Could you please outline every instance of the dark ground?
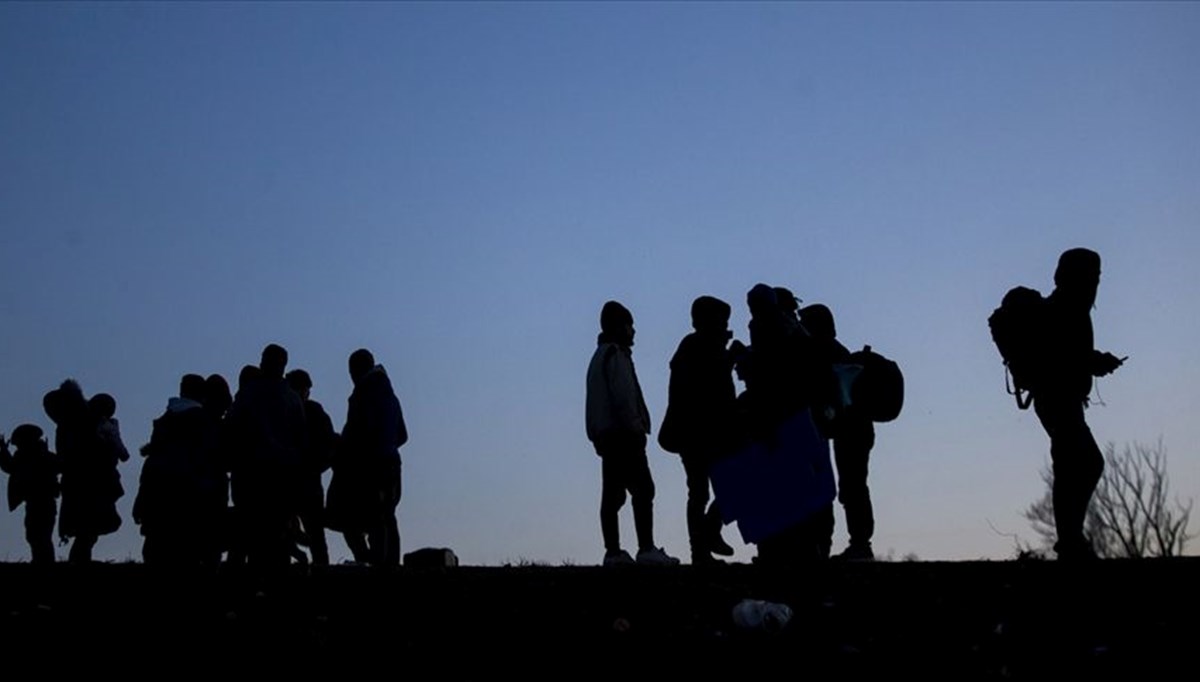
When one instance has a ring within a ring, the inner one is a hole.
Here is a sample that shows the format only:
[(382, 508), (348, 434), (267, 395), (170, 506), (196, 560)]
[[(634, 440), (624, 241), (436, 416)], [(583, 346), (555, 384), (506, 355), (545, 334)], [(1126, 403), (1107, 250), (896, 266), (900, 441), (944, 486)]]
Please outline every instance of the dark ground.
[[(55, 565), (48, 570), (22, 564), (0, 564), (0, 646), (7, 673), (33, 662), (96, 672), (96, 677), (169, 675), (243, 666), (262, 675), (274, 671), (307, 677), (334, 672), (367, 672), (389, 679), (429, 676), (444, 679), (589, 679), (613, 672), (632, 679), (684, 675), (706, 679), (753, 674), (789, 679), (846, 677), (1042, 679), (1060, 674), (1079, 679), (1138, 679), (1195, 669), (1194, 651), (1200, 644), (1200, 558), (1099, 562), (1082, 566), (1042, 561), (829, 564), (803, 570), (771, 571), (748, 565), (667, 568), (529, 567), (377, 570), (343, 565), (312, 574), (296, 572), (270, 578), (238, 572), (188, 576), (157, 573), (140, 564)], [(729, 611), (743, 597), (783, 602), (795, 609), (791, 623), (779, 634), (735, 629)]]

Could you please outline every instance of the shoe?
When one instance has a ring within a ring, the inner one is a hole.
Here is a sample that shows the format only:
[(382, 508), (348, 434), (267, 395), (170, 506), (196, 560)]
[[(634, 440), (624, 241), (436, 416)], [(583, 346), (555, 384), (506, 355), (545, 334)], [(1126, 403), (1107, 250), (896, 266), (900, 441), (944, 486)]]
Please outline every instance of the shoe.
[(603, 561), (603, 566), (607, 567), (627, 565), (633, 565), (635, 562), (629, 553), (624, 550), (607, 551)]
[(729, 557), (734, 555), (735, 549), (723, 540), (719, 530), (711, 535), (709, 542), (709, 549), (711, 553), (718, 556)]
[(871, 547), (868, 543), (867, 545), (850, 545), (842, 552), (832, 557), (834, 560), (845, 561), (869, 562), (874, 560), (874, 555)]
[(715, 558), (709, 554), (702, 555), (693, 555), (691, 559), (691, 565), (699, 567), (716, 566), (720, 566), (727, 565), (727, 562), (720, 559)]
[(676, 566), (680, 563), (679, 559), (667, 555), (662, 548), (652, 548), (638, 551), (636, 562), (641, 565), (672, 566)]

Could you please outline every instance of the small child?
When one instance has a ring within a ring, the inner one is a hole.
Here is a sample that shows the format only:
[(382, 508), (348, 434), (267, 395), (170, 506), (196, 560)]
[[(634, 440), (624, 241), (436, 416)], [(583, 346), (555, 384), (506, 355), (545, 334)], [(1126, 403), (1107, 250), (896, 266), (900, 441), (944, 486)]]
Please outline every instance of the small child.
[(107, 454), (113, 455), (121, 462), (128, 461), (130, 456), (121, 438), (118, 421), (115, 417), (116, 401), (111, 395), (104, 393), (98, 393), (87, 402), (90, 415), (97, 425), (97, 434)]
[(31, 424), (22, 424), (13, 431), (12, 442), (16, 449), (16, 454), (10, 454), (8, 444), (0, 433), (0, 470), (9, 474), (8, 497), (10, 511), (14, 511), (23, 501), (26, 509), (25, 518), (26, 540), (30, 544), (32, 564), (49, 564), (55, 562), (53, 534), (57, 513), (60, 465), (57, 455), (49, 451), (47, 443), (40, 428)]

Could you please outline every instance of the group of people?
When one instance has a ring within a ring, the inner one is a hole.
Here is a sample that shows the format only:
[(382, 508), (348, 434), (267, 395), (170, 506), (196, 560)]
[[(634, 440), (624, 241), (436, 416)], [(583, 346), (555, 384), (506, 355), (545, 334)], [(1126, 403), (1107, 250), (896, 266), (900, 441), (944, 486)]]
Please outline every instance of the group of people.
[[(169, 399), (164, 413), (154, 421), (150, 440), (140, 451), (144, 461), (131, 515), (144, 537), (143, 560), (149, 564), (168, 566), (212, 566), (224, 561), (277, 567), (295, 561), (323, 565), (330, 563), (325, 528), (342, 532), (356, 562), (377, 565), (399, 565), (400, 541), (396, 512), (402, 491), (399, 449), (409, 439), (402, 411), (386, 371), (365, 348), (350, 354), (348, 368), (353, 384), (345, 425), (339, 435), (321, 404), (311, 399), (312, 378), (301, 368), (287, 372), (288, 354), (282, 346), (272, 344), (263, 349), (260, 364), (242, 367), (235, 395), (222, 375), (183, 375), (178, 395)], [(40, 427), (24, 423), (13, 430), (11, 446), (0, 434), (0, 468), (9, 474), (8, 497), (11, 511), (24, 503), (26, 536), (34, 563), (54, 563), (53, 532), (61, 495), (59, 533), (64, 542), (73, 538), (69, 561), (87, 562), (99, 537), (116, 531), (122, 523), (115, 504), (124, 494), (117, 464), (130, 458), (120, 436), (115, 399), (103, 393), (86, 400), (77, 382), (68, 380), (44, 397), (45, 412), (56, 425), (53, 453)], [(333, 468), (327, 495), (321, 475)]]
[[(322, 406), (311, 398), (312, 379), (304, 370), (287, 371), (288, 351), (273, 343), (263, 350), (260, 364), (243, 367), (235, 395), (221, 376), (185, 375), (140, 453), (145, 459), (132, 514), (144, 537), (144, 561), (164, 565), (213, 565), (222, 561), (279, 565), (293, 560), (329, 564), (325, 528), (340, 531), (358, 563), (399, 565), (400, 541), (395, 512), (401, 496), (401, 448), (409, 439), (401, 408), (387, 374), (365, 348), (350, 354), (348, 367), (354, 386), (340, 435)], [(754, 443), (777, 442), (781, 425), (801, 414), (831, 446), (850, 544), (836, 557), (871, 561), (874, 518), (867, 476), (877, 420), (883, 420), (852, 396), (856, 356), (838, 341), (833, 313), (822, 304), (804, 306), (787, 288), (757, 284), (747, 294), (750, 345), (732, 339), (729, 304), (711, 296), (697, 297), (691, 307), (692, 328), (671, 359), (668, 404), (657, 442), (665, 450), (680, 455), (687, 482), (687, 526), (692, 564), (712, 564), (735, 551), (722, 537), (721, 498), (709, 503), (714, 468)], [(1084, 417), (1093, 379), (1114, 372), (1125, 360), (1096, 350), (1090, 314), (1100, 281), (1100, 256), (1080, 247), (1061, 254), (1050, 296), (1027, 295), (1033, 315), (998, 310), (988, 322), (1019, 392), (1026, 391), (1051, 442), (1057, 555), (1066, 561), (1095, 557), (1082, 526), (1105, 462)], [(26, 536), (34, 563), (54, 562), (54, 522), (73, 562), (89, 561), (98, 538), (122, 526), (116, 503), (125, 493), (117, 466), (130, 457), (122, 441), (113, 396), (101, 393), (87, 399), (77, 382), (68, 380), (44, 396), (44, 410), (55, 426), (53, 453), (40, 427), (25, 423), (13, 430), (11, 444), (0, 435), (0, 469), (7, 473), (10, 511), (24, 503)], [(651, 420), (631, 357), (635, 333), (632, 313), (617, 301), (608, 301), (601, 310), (598, 342), (587, 371), (586, 432), (602, 464), (600, 516), (606, 566), (629, 564), (674, 565), (680, 562), (654, 543), (654, 484), (646, 454)], [(757, 542), (759, 562), (786, 563), (831, 558), (835, 512), (831, 498), (802, 519)], [(634, 557), (622, 548), (617, 516), (631, 496), (638, 549)], [(322, 489), (322, 473), (333, 468), (328, 494)], [(745, 385), (738, 393), (734, 375)]]
[[(680, 455), (687, 483), (686, 517), (692, 564), (713, 564), (734, 551), (722, 537), (721, 498), (709, 503), (714, 466), (726, 458), (740, 457), (753, 442), (778, 444), (780, 425), (799, 414), (812, 421), (818, 436), (832, 442), (837, 498), (843, 507), (849, 544), (835, 559), (872, 560), (875, 524), (868, 479), (869, 459), (875, 440), (875, 413), (850, 397), (857, 370), (843, 371), (861, 360), (838, 341), (832, 311), (821, 303), (802, 307), (789, 289), (758, 284), (747, 294), (750, 345), (731, 340), (729, 304), (711, 296), (697, 297), (690, 308), (694, 331), (683, 339), (671, 361), (668, 403), (657, 441), (663, 449)], [(1084, 416), (1094, 378), (1115, 371), (1125, 359), (1095, 350), (1090, 312), (1097, 295), (1101, 259), (1095, 251), (1079, 248), (1062, 253), (1055, 275), (1055, 290), (1045, 298), (1035, 292), (1037, 313), (1016, 332), (1030, 359), (1019, 377), (1051, 442), (1057, 557), (1070, 561), (1096, 557), (1082, 528), (1089, 502), (1103, 472), (1104, 460)], [(587, 372), (586, 431), (602, 463), (600, 519), (605, 551), (603, 565), (643, 564), (674, 565), (680, 562), (655, 544), (653, 517), (654, 483), (645, 454), (651, 421), (632, 361), (635, 331), (631, 312), (617, 301), (608, 301), (601, 310), (598, 342)], [(757, 562), (792, 563), (831, 558), (834, 512), (832, 500), (757, 543)], [(617, 515), (631, 496), (638, 547), (636, 558), (622, 548)], [(1015, 377), (1019, 360), (1003, 355)], [(735, 388), (734, 375), (745, 384), (740, 395)]]
[[(750, 442), (771, 439), (784, 421), (807, 409), (823, 436), (833, 441), (850, 542), (839, 558), (871, 560), (874, 523), (867, 477), (869, 457), (874, 441), (874, 422), (857, 406), (843, 399), (836, 367), (851, 354), (837, 339), (833, 316), (828, 307), (818, 304), (799, 308), (799, 300), (786, 288), (758, 284), (748, 294), (750, 345), (733, 340), (729, 325), (731, 305), (712, 296), (700, 296), (690, 307), (694, 331), (684, 338), (671, 360), (668, 403), (658, 440), (663, 449), (680, 455), (687, 482), (687, 526), (692, 564), (712, 564), (735, 551), (720, 535), (724, 523), (718, 501), (709, 504), (713, 466), (725, 457), (733, 457)], [(604, 565), (640, 564), (673, 565), (679, 561), (655, 545), (653, 530), (654, 484), (645, 454), (651, 423), (632, 360), (634, 329), (632, 313), (617, 301), (608, 301), (600, 311), (601, 333), (587, 373), (586, 427), (588, 437), (602, 461), (601, 527), (605, 548)], [(832, 501), (812, 517), (758, 543), (759, 561), (788, 562), (830, 557), (834, 525)], [(636, 558), (621, 547), (617, 512), (631, 496), (638, 547)], [(740, 395), (734, 385), (734, 374), (746, 384)]]

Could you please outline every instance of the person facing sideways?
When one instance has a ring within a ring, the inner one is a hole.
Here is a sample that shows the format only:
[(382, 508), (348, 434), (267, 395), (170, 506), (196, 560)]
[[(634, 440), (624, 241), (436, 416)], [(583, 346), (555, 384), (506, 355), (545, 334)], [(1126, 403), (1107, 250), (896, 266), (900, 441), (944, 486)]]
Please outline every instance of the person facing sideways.
[[(875, 430), (872, 420), (851, 404), (822, 426), (833, 441), (834, 460), (837, 473), (838, 499), (844, 510), (849, 541), (847, 549), (832, 558), (847, 560), (869, 561), (874, 559), (871, 541), (874, 533), (873, 510), (867, 481), (869, 456), (875, 441)], [(799, 310), (799, 318), (801, 323), (813, 339), (823, 363), (830, 366), (848, 361), (851, 353), (837, 338), (833, 314), (827, 306), (813, 303)], [(832, 542), (833, 523), (828, 528)]]
[(287, 373), (286, 378), (290, 386), (303, 400), (306, 421), (309, 432), (297, 486), (299, 516), (303, 530), (303, 537), (311, 554), (311, 564), (319, 566), (329, 565), (329, 556), (325, 533), (324, 505), (324, 491), (321, 478), (323, 473), (330, 468), (332, 456), (338, 435), (333, 428), (332, 421), (320, 403), (311, 399), (312, 378), (304, 369), (296, 369)]
[(61, 468), (58, 457), (51, 452), (40, 428), (32, 424), (23, 424), (14, 429), (11, 443), (17, 450), (11, 454), (4, 436), (0, 433), (0, 470), (8, 474), (8, 504), (11, 512), (23, 503), (25, 507), (25, 536), (31, 552), (31, 562), (36, 565), (55, 563), (53, 532), (57, 514), (57, 499), (59, 495), (59, 473)]
[(348, 402), (347, 417), (332, 465), (333, 474), (327, 495), (326, 524), (329, 528), (342, 532), (356, 562), (380, 566), (397, 566), (400, 562), (400, 539), (396, 511), (402, 494), (400, 449), (409, 439), (400, 403), (385, 370), (367, 349), (358, 349), (349, 356), (348, 368), (354, 387)]
[(603, 562), (605, 566), (631, 564), (635, 561), (620, 545), (618, 513), (625, 503), (627, 491), (632, 498), (634, 522), (639, 547), (637, 563), (652, 565), (677, 565), (679, 561), (654, 544), (653, 527), (653, 504), (655, 488), (645, 452), (647, 437), (650, 432), (650, 419), (630, 354), (635, 334), (631, 312), (617, 301), (608, 301), (603, 306), (600, 317), (601, 332), (587, 372), (586, 391), (586, 433), (602, 463), (601, 529), (606, 552)]
[(1060, 560), (1088, 560), (1096, 557), (1090, 542), (1083, 532), (1084, 521), (1091, 497), (1103, 473), (1104, 458), (1085, 419), (1084, 413), (1094, 378), (1110, 374), (1123, 364), (1124, 359), (1095, 349), (1093, 328), (1090, 312), (1095, 303), (1101, 271), (1100, 255), (1088, 249), (1074, 248), (1061, 253), (1054, 277), (1055, 288), (1046, 300), (1047, 313), (1044, 318), (1048, 327), (1041, 336), (1043, 345), (1039, 376), (1030, 388), (1035, 411), (1050, 440), (1053, 476), (1052, 497), (1057, 538), (1054, 548)]
[(121, 518), (116, 508), (116, 501), (124, 495), (118, 469), (119, 453), (101, 441), (98, 424), (78, 383), (69, 379), (43, 397), (44, 412), (56, 423), (55, 449), (61, 460), (61, 487), (62, 503), (58, 522), (60, 536), (64, 541), (73, 538), (68, 558), (73, 563), (89, 563), (99, 537), (117, 531), (121, 525)]
[(694, 331), (681, 341), (671, 361), (667, 412), (659, 431), (659, 442), (663, 449), (680, 455), (685, 472), (688, 492), (686, 514), (692, 565), (718, 563), (712, 555), (731, 556), (734, 550), (721, 537), (722, 521), (717, 503), (708, 506), (711, 468), (716, 460), (729, 454), (734, 446), (733, 428), (736, 394), (733, 379), (733, 359), (727, 345), (733, 334), (728, 327), (731, 310), (730, 304), (710, 296), (701, 296), (692, 303), (691, 314)]

